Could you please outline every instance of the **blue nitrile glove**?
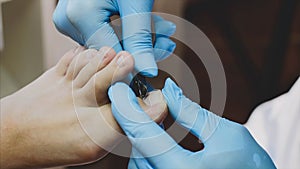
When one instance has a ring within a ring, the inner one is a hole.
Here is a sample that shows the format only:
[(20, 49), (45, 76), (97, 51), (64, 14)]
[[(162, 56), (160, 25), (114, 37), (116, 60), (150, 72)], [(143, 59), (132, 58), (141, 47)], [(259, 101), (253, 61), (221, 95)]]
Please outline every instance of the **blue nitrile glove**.
[[(151, 31), (151, 13), (153, 5), (153, 0), (60, 0), (54, 14), (53, 19), (56, 26), (59, 31), (75, 40), (79, 43), (89, 48), (93, 48), (98, 49), (104, 46), (109, 46), (114, 48), (118, 52), (124, 49), (132, 54), (135, 59), (135, 67), (137, 71), (144, 75), (149, 77), (156, 76), (158, 71), (154, 56)], [(120, 45), (119, 40), (110, 24), (110, 17), (116, 14), (120, 14), (122, 22), (122, 37), (123, 47)]]
[(135, 168), (144, 169), (148, 168), (167, 169), (271, 169), (276, 168), (268, 155), (257, 143), (245, 127), (239, 124), (220, 117), (204, 109), (197, 104), (191, 101), (182, 94), (182, 90), (171, 80), (167, 79), (163, 90), (163, 94), (168, 104), (169, 111), (177, 123), (189, 130), (202, 141), (205, 147), (202, 151), (192, 152), (181, 147), (159, 126), (141, 109), (135, 96), (131, 89), (124, 83), (117, 83), (109, 89), (109, 97), (112, 103), (112, 111), (115, 118), (127, 135), (133, 146), (133, 156), (138, 157), (129, 163), (129, 169)]

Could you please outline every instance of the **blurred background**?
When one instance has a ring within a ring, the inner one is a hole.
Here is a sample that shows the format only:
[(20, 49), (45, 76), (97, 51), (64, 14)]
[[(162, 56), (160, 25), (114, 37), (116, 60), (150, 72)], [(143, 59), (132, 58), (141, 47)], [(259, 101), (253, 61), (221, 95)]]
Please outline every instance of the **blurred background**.
[[(300, 75), (300, 0), (254, 0), (250, 1), (240, 0), (160, 0), (155, 2), (154, 11), (172, 14), (186, 19), (201, 29), (209, 38), (219, 54), (225, 70), (227, 85), (227, 100), (223, 116), (229, 119), (242, 124), (246, 122), (251, 113), (258, 105), (287, 91)], [(53, 66), (66, 51), (76, 46), (74, 42), (56, 31), (52, 22), (52, 14), (56, 4), (57, 0), (14, 0), (9, 2), (1, 3), (2, 22), (0, 28), (0, 46), (1, 50), (0, 61), (0, 96), (4, 97), (26, 85), (37, 77), (44, 71)], [(210, 108), (211, 90), (208, 75), (204, 66), (195, 53), (181, 42), (175, 39), (177, 45), (176, 54), (190, 67), (197, 80), (199, 91), (201, 98), (200, 103), (203, 107)], [(128, 159), (111, 154), (95, 164), (69, 168), (127, 168)], [(180, 143), (185, 147), (193, 150), (202, 149), (193, 136), (189, 135)], [(180, 74), (180, 66), (170, 64), (178, 73), (176, 80), (179, 83), (189, 83), (186, 79), (184, 74)], [(160, 77), (151, 80), (155, 87), (161, 87), (167, 74), (160, 71)], [(166, 128), (174, 123), (169, 116), (166, 121)], [(189, 95), (192, 99), (197, 96)]]

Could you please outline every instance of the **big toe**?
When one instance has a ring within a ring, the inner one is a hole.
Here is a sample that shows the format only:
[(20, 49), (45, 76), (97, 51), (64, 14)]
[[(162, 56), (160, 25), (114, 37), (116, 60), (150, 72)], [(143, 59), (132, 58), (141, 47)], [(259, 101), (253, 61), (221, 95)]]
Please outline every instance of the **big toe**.
[(134, 65), (134, 61), (133, 57), (127, 52), (123, 51), (118, 53), (112, 61), (104, 68), (95, 74), (91, 80), (87, 83), (86, 87), (89, 91), (91, 86), (94, 88), (96, 98), (98, 105), (102, 105), (107, 103), (108, 101), (107, 95), (107, 91), (110, 85), (125, 78), (129, 73), (133, 71)]

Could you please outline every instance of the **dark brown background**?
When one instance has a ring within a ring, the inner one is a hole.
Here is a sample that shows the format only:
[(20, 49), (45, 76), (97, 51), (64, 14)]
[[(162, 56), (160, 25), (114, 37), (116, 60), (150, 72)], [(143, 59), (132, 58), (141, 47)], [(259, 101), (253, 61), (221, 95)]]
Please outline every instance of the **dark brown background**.
[[(269, 100), (287, 91), (295, 81), (300, 74), (300, 0), (254, 0), (250, 1), (240, 0), (182, 0), (179, 6), (172, 0), (164, 0), (164, 6), (159, 6), (157, 1), (155, 7), (156, 11), (180, 15), (198, 26), (209, 38), (219, 53), (225, 69), (227, 84), (227, 98), (224, 117), (228, 118), (239, 123), (245, 123), (253, 110), (257, 106), (264, 101)], [(209, 107), (210, 99), (210, 86), (207, 74), (205, 69), (201, 62), (195, 54), (180, 42), (177, 42), (177, 48), (175, 52), (178, 55), (191, 67), (193, 72), (196, 77), (201, 95), (201, 105), (204, 107)], [(73, 168), (127, 168), (128, 159), (119, 157), (114, 155), (109, 155), (105, 158), (96, 164)], [(194, 138), (189, 135), (183, 140), (181, 144), (190, 149), (198, 149), (199, 147)], [(162, 84), (163, 75), (154, 82)], [(167, 120), (167, 126), (173, 122), (169, 117)]]

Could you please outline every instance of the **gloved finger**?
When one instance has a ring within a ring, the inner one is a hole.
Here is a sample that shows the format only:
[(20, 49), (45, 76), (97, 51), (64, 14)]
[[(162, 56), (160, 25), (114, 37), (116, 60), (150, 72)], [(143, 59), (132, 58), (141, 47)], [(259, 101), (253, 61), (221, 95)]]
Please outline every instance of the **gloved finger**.
[[(143, 157), (140, 153), (140, 152), (137, 151), (135, 147), (132, 147), (131, 157), (130, 158), (128, 166), (129, 169), (151, 169), (153, 168), (147, 160), (147, 159)], [(159, 126), (163, 129), (164, 129), (164, 126), (162, 122)]]
[(147, 159), (142, 156), (136, 149), (137, 148), (133, 147), (132, 150), (130, 159), (128, 165), (128, 169), (153, 169), (153, 168), (147, 160)]
[(169, 37), (173, 35), (175, 33), (176, 29), (176, 25), (170, 21), (163, 19), (161, 16), (157, 15), (152, 15), (153, 20), (155, 25), (155, 30), (156, 36), (162, 36)]
[(129, 162), (128, 163), (128, 167), (126, 168), (131, 169), (139, 169), (137, 166), (137, 165), (134, 158), (130, 158)]
[(175, 158), (179, 159), (189, 152), (185, 151), (159, 126), (145, 113), (139, 105), (136, 97), (132, 90), (124, 83), (115, 83), (109, 90), (108, 94), (112, 104), (112, 111), (115, 118), (118, 122), (121, 127), (128, 137), (134, 147), (140, 152), (143, 157), (147, 158), (150, 164), (152, 165), (164, 159)]
[(163, 60), (170, 56), (174, 51), (176, 47), (176, 43), (173, 42), (173, 41), (166, 37), (161, 37), (157, 39), (155, 43), (154, 50), (155, 61), (158, 62)]
[(151, 26), (151, 13), (153, 5), (153, 0), (132, 0), (128, 1), (124, 0), (117, 0), (119, 8), (119, 12), (122, 20), (122, 24), (123, 32), (122, 37), (123, 45), (124, 49), (128, 51), (132, 54), (135, 59), (135, 67), (136, 71), (141, 73), (143, 75), (150, 77), (157, 76), (158, 72), (156, 63), (154, 57), (152, 41)]
[(102, 27), (97, 30), (86, 42), (85, 46), (90, 49), (95, 49), (99, 50), (101, 48), (105, 46), (109, 46), (113, 48), (117, 53), (123, 50), (118, 38), (114, 32), (113, 28), (107, 23), (103, 23)]
[[(174, 34), (176, 30), (176, 26), (173, 22), (166, 20), (160, 16), (153, 14), (152, 13), (152, 17), (154, 24), (154, 29), (155, 37), (156, 39), (162, 37), (168, 38)], [(118, 24), (112, 22), (112, 26), (115, 31), (116, 35), (121, 38), (122, 36), (122, 29), (120, 25), (116, 25)]]
[(212, 135), (217, 128), (222, 118), (214, 114), (203, 108), (196, 103), (193, 102), (184, 96), (181, 89), (169, 78), (165, 81), (165, 85), (162, 91), (167, 103), (170, 113), (177, 122), (184, 127), (192, 132), (196, 137), (200, 138), (203, 143)]
[(130, 159), (128, 165), (128, 169), (139, 169), (136, 163), (135, 159), (130, 157)]
[(173, 53), (176, 47), (176, 45), (169, 37), (175, 33), (176, 29), (176, 25), (173, 23), (164, 19), (161, 17), (157, 15), (153, 15), (154, 24), (155, 32), (154, 52), (154, 54), (156, 62), (161, 61), (165, 59)]
[[(111, 16), (117, 13), (117, 9), (113, 3), (105, 3), (98, 0), (89, 0), (88, 2), (80, 0), (73, 0), (68, 2), (67, 7), (67, 16), (72, 24), (82, 35), (85, 41), (85, 46), (88, 48), (99, 49), (104, 46), (109, 46), (114, 48), (117, 53), (122, 50), (119, 40), (114, 32), (113, 28), (109, 24), (110, 20), (110, 16)], [(100, 11), (103, 7), (105, 4), (105, 11)]]
[[(155, 29), (154, 31), (155, 35), (154, 49), (154, 56), (156, 63), (165, 59), (173, 53), (176, 47), (176, 44), (168, 37), (171, 36), (176, 30), (176, 25), (169, 21), (165, 20), (161, 17), (156, 15), (152, 15), (153, 20)], [(121, 39), (122, 35), (121, 30), (122, 30), (120, 26), (118, 25), (113, 25), (113, 28), (118, 37)]]
[(60, 32), (76, 41), (77, 42), (82, 46), (85, 44), (84, 38), (82, 37), (80, 32), (71, 24), (67, 16), (67, 12), (66, 14), (67, 8), (68, 0), (59, 0), (57, 5), (53, 14), (53, 21), (57, 29)]

